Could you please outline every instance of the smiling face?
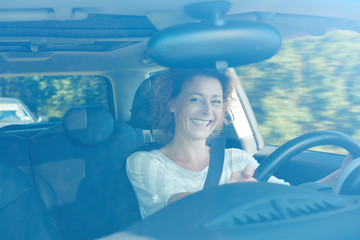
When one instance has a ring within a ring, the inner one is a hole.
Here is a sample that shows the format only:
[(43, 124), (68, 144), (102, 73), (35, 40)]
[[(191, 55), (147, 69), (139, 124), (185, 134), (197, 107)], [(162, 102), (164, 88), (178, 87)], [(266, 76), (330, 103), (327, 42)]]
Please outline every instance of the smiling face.
[(175, 123), (175, 132), (174, 136), (175, 138), (179, 137), (188, 140), (205, 140), (209, 136), (222, 120), (224, 108), (223, 97), (223, 91), (219, 80), (215, 78), (206, 76), (195, 76), (193, 79), (185, 83), (180, 94), (174, 99), (172, 101), (170, 105), (171, 111), (174, 115)]

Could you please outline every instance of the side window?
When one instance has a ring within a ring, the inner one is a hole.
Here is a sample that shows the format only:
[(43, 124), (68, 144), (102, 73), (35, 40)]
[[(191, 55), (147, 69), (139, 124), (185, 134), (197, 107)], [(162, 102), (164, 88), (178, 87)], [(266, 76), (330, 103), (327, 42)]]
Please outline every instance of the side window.
[(25, 119), (30, 119), (35, 118), (34, 122), (43, 121), (58, 122), (66, 111), (71, 107), (83, 105), (102, 105), (111, 112), (114, 109), (109, 109), (112, 97), (110, 89), (111, 89), (110, 83), (105, 77), (99, 76), (76, 76), (42, 76), (20, 77), (4, 77), (0, 78), (0, 111), (2, 106), (1, 102), (8, 101), (16, 101), (20, 100), (23, 104), (18, 106)]
[(276, 56), (264, 62), (237, 68), (237, 73), (248, 96), (259, 124), (264, 139), (267, 144), (280, 145), (291, 139), (308, 132), (323, 130), (334, 130), (346, 133), (360, 141), (360, 134), (360, 56), (357, 54), (360, 50), (359, 42), (360, 34), (347, 31), (341, 31), (328, 34), (322, 37), (315, 37), (299, 40), (284, 42), (282, 48)]

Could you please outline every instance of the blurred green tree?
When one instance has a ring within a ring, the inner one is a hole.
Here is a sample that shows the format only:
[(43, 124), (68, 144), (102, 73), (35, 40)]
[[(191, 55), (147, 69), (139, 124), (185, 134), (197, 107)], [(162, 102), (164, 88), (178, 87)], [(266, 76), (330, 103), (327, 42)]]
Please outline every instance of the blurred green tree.
[(360, 140), (360, 130), (355, 126), (360, 126), (360, 69), (360, 44), (360, 34), (348, 31), (329, 33), (323, 37), (315, 37), (285, 42), (277, 55), (267, 61), (237, 68), (237, 72), (252, 105), (263, 135), (266, 142), (279, 145), (297, 136), (311, 131), (322, 130), (335, 130), (344, 132)]
[(102, 105), (105, 107), (109, 106), (107, 101), (108, 97), (108, 85), (106, 79), (100, 76), (90, 76), (70, 75), (68, 76), (42, 76), (20, 77), (10, 77), (0, 78), (1, 91), (0, 96), (5, 97), (17, 98), (24, 102), (36, 116), (47, 115), (51, 120), (56, 121), (60, 119), (67, 109), (74, 106), (87, 105)]

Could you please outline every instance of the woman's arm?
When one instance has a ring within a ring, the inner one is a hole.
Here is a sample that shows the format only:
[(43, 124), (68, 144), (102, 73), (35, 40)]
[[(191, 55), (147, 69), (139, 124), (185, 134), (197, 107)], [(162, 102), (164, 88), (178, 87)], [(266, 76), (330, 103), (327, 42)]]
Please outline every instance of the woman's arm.
[(191, 192), (183, 192), (181, 193), (177, 193), (172, 195), (167, 202), (168, 205), (176, 201), (189, 195), (193, 193)]
[(253, 176), (255, 171), (253, 167), (249, 166), (248, 166), (241, 172), (233, 172), (230, 179), (227, 183), (247, 182), (257, 182), (257, 181)]
[[(254, 173), (254, 168), (250, 166), (247, 166), (244, 170), (243, 172), (234, 172), (231, 176), (230, 180), (226, 183), (248, 182), (257, 182), (257, 180), (253, 177)], [(191, 194), (193, 193), (191, 192), (180, 192), (182, 193), (177, 193), (172, 195), (169, 199), (167, 203), (168, 205), (174, 202)]]
[(348, 154), (343, 161), (341, 168), (338, 169), (333, 172), (325, 177), (317, 181), (318, 182), (326, 184), (333, 186), (335, 183), (339, 174), (340, 174), (342, 168), (344, 168), (349, 162), (353, 160), (353, 156), (352, 158), (351, 154)]

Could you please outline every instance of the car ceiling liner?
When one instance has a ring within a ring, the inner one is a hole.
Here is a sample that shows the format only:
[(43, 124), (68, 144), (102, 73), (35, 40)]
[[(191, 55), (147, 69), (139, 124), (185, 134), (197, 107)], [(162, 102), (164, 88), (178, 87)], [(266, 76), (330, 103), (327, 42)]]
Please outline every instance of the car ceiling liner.
[(213, 68), (224, 69), (258, 62), (270, 58), (276, 54), (281, 47), (282, 39), (280, 34), (276, 29), (269, 25), (261, 22), (236, 20), (226, 20), (222, 18), (231, 7), (231, 3), (224, 1), (212, 1), (208, 2), (201, 2), (188, 5), (183, 8), (184, 12), (189, 16), (199, 21), (198, 22), (178, 25), (166, 28), (154, 34), (147, 44), (147, 52), (148, 56), (157, 63), (164, 66), (174, 68)]

